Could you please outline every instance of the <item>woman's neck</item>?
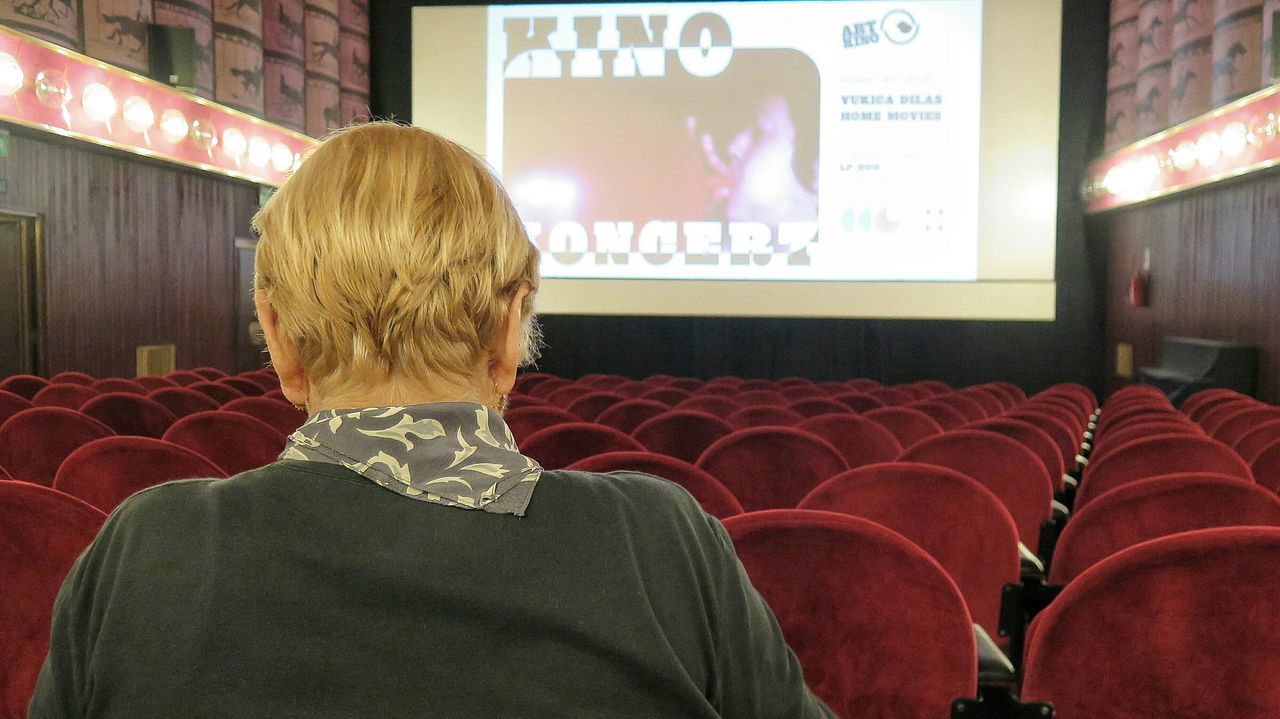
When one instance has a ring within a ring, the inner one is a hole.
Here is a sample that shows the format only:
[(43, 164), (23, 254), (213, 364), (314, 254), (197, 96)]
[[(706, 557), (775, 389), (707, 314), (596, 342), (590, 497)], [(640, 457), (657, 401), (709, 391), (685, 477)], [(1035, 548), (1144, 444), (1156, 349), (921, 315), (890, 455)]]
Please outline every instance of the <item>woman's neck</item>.
[(458, 402), (470, 402), (482, 404), (492, 404), (496, 399), (493, 387), (481, 387), (483, 383), (477, 380), (469, 383), (422, 383), (394, 378), (385, 382), (355, 386), (313, 387), (307, 405), (307, 411), (313, 414), (320, 411), (335, 409), (350, 409), (391, 406), (407, 406), (431, 403)]

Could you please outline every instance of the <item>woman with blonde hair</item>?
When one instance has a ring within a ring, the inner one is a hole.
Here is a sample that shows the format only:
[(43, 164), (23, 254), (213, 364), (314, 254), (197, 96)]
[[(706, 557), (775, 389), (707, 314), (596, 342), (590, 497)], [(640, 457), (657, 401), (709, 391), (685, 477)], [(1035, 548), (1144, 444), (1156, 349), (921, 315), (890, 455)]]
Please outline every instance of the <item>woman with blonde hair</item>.
[(373, 122), (339, 131), (325, 140), (259, 212), (255, 301), (284, 395), (311, 413), (276, 463), (226, 480), (187, 480), (147, 489), (124, 502), (71, 571), (57, 600), (50, 650), (31, 705), (30, 717), (806, 717), (830, 715), (809, 690), (771, 612), (752, 588), (723, 528), (676, 485), (645, 475), (545, 471), (520, 452), (500, 415), (518, 367), (537, 352), (532, 300), (538, 288), (538, 258), (506, 193), (482, 161), (456, 145), (422, 129)]

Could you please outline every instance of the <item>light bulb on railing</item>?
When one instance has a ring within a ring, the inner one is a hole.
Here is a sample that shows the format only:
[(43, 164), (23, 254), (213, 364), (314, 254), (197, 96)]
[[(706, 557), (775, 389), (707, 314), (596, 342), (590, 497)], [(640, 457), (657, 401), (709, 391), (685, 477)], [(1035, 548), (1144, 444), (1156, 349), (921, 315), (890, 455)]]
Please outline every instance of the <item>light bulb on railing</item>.
[(25, 82), (25, 73), (17, 61), (10, 53), (0, 52), (0, 95), (11, 96), (21, 90)]
[(135, 96), (127, 99), (123, 105), (122, 116), (125, 124), (130, 130), (142, 134), (147, 133), (155, 124), (155, 114), (151, 107), (143, 98)]
[(1171, 158), (1175, 167), (1179, 170), (1184, 172), (1193, 169), (1197, 161), (1197, 147), (1195, 143), (1190, 141), (1183, 141), (1170, 151)]
[(1208, 167), (1217, 163), (1221, 156), (1221, 147), (1219, 137), (1216, 132), (1210, 131), (1200, 136), (1196, 143), (1196, 150), (1199, 163), (1204, 167)]
[(288, 147), (282, 143), (275, 143), (271, 149), (271, 163), (273, 168), (280, 173), (286, 173), (290, 171), (293, 165), (294, 156), (292, 151)]
[(259, 168), (265, 168), (270, 160), (272, 152), (270, 144), (265, 140), (260, 137), (254, 137), (249, 140), (248, 155), (250, 164)]
[(1239, 157), (1245, 149), (1248, 143), (1248, 130), (1242, 122), (1232, 122), (1225, 127), (1220, 136), (1220, 143), (1222, 151), (1225, 155), (1232, 158)]
[(115, 115), (118, 109), (117, 102), (110, 90), (104, 85), (100, 83), (91, 83), (84, 88), (81, 103), (87, 116), (96, 122), (106, 123)]
[(223, 150), (238, 163), (241, 157), (245, 154), (247, 147), (247, 142), (245, 137), (241, 131), (235, 128), (229, 128), (223, 132), (222, 141)]
[(161, 115), (160, 125), (163, 135), (171, 142), (176, 143), (181, 141), (188, 136), (189, 126), (187, 120), (181, 111), (174, 109), (168, 109)]

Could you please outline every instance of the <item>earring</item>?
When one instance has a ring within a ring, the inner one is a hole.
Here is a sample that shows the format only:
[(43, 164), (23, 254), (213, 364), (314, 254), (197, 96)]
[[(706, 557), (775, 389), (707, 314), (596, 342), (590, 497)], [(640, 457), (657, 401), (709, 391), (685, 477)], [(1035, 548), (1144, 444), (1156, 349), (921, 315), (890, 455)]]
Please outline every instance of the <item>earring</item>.
[(494, 380), (493, 386), (494, 402), (492, 406), (500, 415), (504, 414), (508, 407), (509, 403), (509, 394), (499, 394), (496, 380)]

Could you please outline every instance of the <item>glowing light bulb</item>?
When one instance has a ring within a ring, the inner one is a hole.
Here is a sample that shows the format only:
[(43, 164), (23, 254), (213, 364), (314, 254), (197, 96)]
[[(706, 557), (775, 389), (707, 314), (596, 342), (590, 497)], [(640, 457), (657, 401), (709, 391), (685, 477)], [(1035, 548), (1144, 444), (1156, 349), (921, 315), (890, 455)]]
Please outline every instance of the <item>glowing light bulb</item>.
[(236, 128), (229, 128), (223, 132), (222, 139), (223, 150), (230, 156), (238, 161), (245, 153), (247, 149), (247, 140), (241, 131)]
[(277, 172), (284, 173), (289, 172), (293, 165), (294, 159), (293, 153), (287, 146), (282, 143), (275, 143), (271, 149), (271, 162), (272, 166)]
[(1209, 131), (1204, 134), (1197, 140), (1196, 144), (1197, 158), (1202, 167), (1208, 167), (1217, 163), (1221, 156), (1221, 147), (1219, 137), (1216, 132)]
[(127, 99), (123, 105), (122, 117), (126, 126), (133, 131), (139, 133), (147, 133), (155, 124), (156, 118), (151, 106), (141, 97), (134, 96)]
[(91, 83), (85, 87), (81, 100), (81, 104), (89, 118), (97, 122), (107, 122), (116, 114), (118, 107), (116, 100), (110, 90), (104, 85), (100, 83)]
[(1190, 141), (1183, 141), (1170, 151), (1171, 157), (1174, 165), (1178, 170), (1185, 171), (1191, 170), (1195, 165), (1197, 161), (1197, 148), (1196, 144)]
[(35, 80), (35, 87), (37, 98), (41, 103), (53, 109), (64, 109), (71, 99), (72, 94), (63, 72), (55, 70), (44, 70), (37, 74)]
[(211, 154), (213, 146), (218, 142), (216, 129), (210, 120), (201, 120), (197, 119), (191, 121), (190, 126), (189, 135), (192, 141), (199, 147)]
[(303, 157), (301, 153), (295, 153), (294, 156), (291, 171), (296, 172), (300, 167), (302, 163)]
[(168, 109), (162, 113), (160, 124), (161, 130), (163, 134), (170, 142), (177, 143), (187, 137), (189, 130), (189, 125), (185, 117), (181, 111), (174, 109)]
[(1227, 125), (1223, 130), (1220, 136), (1220, 143), (1223, 154), (1232, 158), (1239, 157), (1246, 148), (1248, 141), (1248, 130), (1242, 122), (1234, 122)]
[(250, 164), (259, 168), (265, 168), (270, 160), (272, 153), (271, 146), (267, 141), (260, 137), (254, 137), (250, 139), (248, 147), (248, 155)]
[(15, 58), (10, 53), (0, 52), (0, 95), (11, 96), (21, 90), (25, 82), (25, 73)]

